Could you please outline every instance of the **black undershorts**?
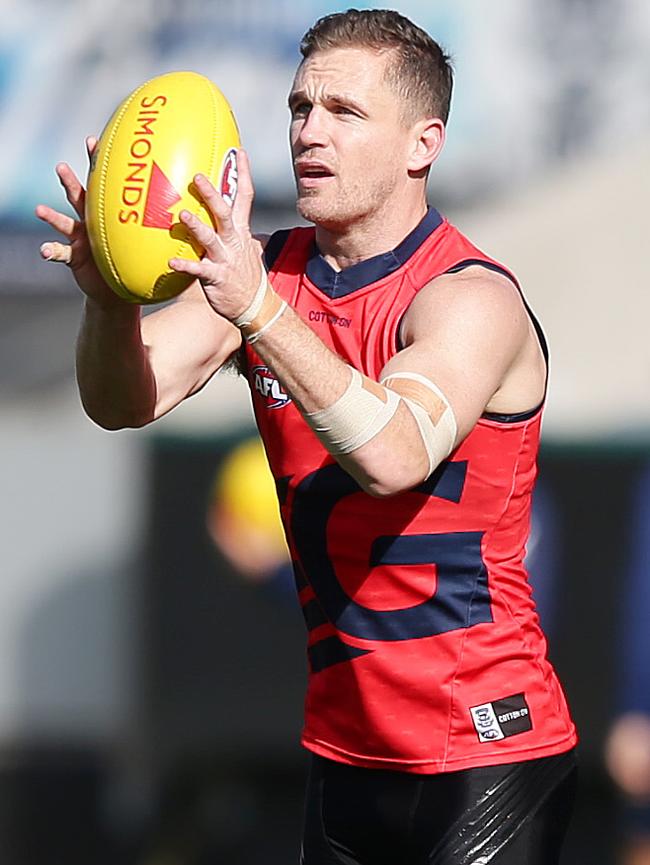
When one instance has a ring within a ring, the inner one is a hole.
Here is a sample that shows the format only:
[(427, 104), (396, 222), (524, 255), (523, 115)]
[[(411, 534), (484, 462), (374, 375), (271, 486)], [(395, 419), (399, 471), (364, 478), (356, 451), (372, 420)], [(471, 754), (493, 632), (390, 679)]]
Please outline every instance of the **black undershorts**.
[(573, 806), (576, 777), (576, 760), (574, 750), (564, 754), (500, 766), (476, 768), (433, 775), (424, 775), (354, 767), (313, 756), (308, 780), (301, 865), (556, 865)]

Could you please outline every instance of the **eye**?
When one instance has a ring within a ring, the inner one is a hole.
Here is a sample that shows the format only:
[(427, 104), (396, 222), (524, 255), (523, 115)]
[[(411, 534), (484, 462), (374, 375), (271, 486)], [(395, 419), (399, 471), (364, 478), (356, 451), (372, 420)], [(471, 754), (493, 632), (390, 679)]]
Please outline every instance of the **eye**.
[(292, 118), (302, 118), (307, 116), (312, 107), (311, 103), (304, 101), (302, 102), (297, 102), (290, 106), (290, 109)]

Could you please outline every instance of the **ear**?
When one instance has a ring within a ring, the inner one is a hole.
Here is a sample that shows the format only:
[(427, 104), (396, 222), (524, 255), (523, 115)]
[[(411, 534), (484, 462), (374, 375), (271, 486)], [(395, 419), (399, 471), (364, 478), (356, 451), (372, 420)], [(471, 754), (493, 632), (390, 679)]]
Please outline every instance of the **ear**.
[(413, 128), (413, 147), (408, 164), (409, 171), (416, 172), (427, 170), (440, 154), (445, 142), (445, 126), (441, 118), (427, 118), (417, 122)]

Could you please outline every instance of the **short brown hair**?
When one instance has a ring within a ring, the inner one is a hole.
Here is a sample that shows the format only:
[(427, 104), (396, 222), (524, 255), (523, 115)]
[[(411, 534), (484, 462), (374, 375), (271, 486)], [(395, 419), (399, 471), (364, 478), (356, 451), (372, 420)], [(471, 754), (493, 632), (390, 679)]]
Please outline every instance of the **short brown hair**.
[(450, 58), (437, 42), (423, 30), (398, 12), (385, 9), (361, 10), (349, 9), (344, 12), (330, 14), (319, 19), (301, 40), (300, 50), (304, 59), (316, 51), (346, 47), (366, 47), (380, 51), (392, 50), (393, 56), (386, 70), (386, 76), (405, 103), (404, 114), (410, 118), (425, 116), (438, 117), (446, 124), (449, 114), (453, 82), (453, 70)]

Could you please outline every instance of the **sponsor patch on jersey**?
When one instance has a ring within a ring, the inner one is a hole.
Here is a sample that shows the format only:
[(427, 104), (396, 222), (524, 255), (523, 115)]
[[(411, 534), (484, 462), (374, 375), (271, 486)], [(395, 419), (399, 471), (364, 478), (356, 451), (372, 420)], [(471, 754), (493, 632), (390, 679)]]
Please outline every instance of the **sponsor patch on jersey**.
[(267, 409), (277, 409), (282, 408), (291, 402), (291, 398), (284, 391), (279, 381), (273, 372), (266, 365), (259, 365), (252, 368), (252, 385), (254, 389), (264, 401)]
[(350, 328), (351, 324), (351, 318), (342, 317), (322, 310), (310, 310), (308, 314), (309, 321), (318, 322), (325, 322), (334, 327)]
[(490, 742), (528, 731), (532, 729), (532, 721), (529, 708), (526, 702), (524, 693), (520, 693), (494, 701), (470, 708), (472, 719), (480, 742)]

